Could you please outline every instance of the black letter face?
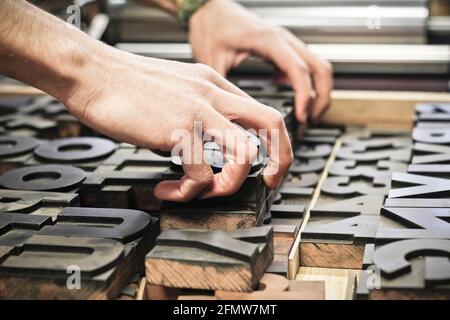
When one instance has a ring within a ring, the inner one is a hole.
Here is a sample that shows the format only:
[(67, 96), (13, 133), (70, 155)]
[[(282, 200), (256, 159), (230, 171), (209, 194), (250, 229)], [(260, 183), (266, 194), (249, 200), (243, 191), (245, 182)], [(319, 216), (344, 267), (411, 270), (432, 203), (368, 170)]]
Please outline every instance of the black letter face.
[(397, 241), (381, 247), (376, 250), (373, 257), (374, 264), (379, 267), (383, 276), (389, 279), (394, 279), (412, 271), (410, 260), (420, 256), (425, 257), (425, 272), (424, 276), (425, 286), (450, 282), (450, 240), (432, 239), (414, 239), (410, 240)]
[(83, 208), (71, 207), (64, 209), (57, 217), (57, 224), (45, 227), (39, 232), (40, 234), (60, 236), (70, 236), (104, 238), (114, 239), (125, 243), (142, 237), (144, 232), (151, 226), (151, 216), (144, 212), (135, 210), (123, 209), (84, 208)]
[(12, 189), (36, 191), (62, 191), (72, 189), (76, 187), (85, 179), (86, 175), (84, 171), (76, 167), (60, 165), (41, 165), (21, 168), (9, 171), (0, 176), (0, 185), (5, 188)]
[(0, 274), (6, 275), (31, 276), (35, 277), (40, 275), (44, 272), (52, 277), (67, 278), (67, 271), (70, 266), (79, 266), (82, 278), (91, 279), (107, 271), (115, 265), (124, 255), (124, 248), (122, 244), (114, 240), (106, 239), (55, 236), (35, 235), (26, 241), (19, 252), (8, 257), (0, 264)]
[(116, 150), (116, 144), (109, 140), (100, 138), (91, 138), (84, 137), (80, 138), (69, 138), (54, 140), (40, 145), (35, 151), (35, 155), (43, 159), (59, 162), (71, 162), (95, 160), (107, 156)]
[(30, 152), (34, 149), (39, 146), (39, 140), (33, 138), (27, 137), (2, 136), (0, 139), (0, 159), (5, 157), (16, 156), (20, 155), (24, 153)]

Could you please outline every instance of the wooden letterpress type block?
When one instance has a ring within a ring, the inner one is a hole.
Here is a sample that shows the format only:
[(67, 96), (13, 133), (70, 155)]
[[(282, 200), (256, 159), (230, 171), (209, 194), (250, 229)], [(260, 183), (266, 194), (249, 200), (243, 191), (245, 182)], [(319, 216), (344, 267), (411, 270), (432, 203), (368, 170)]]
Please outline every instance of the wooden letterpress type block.
[[(94, 299), (115, 298), (137, 272), (142, 272), (145, 254), (153, 247), (155, 238), (159, 231), (156, 221), (143, 211), (116, 209), (81, 208), (69, 207), (64, 209), (54, 220), (50, 216), (13, 213), (0, 213), (0, 229), (4, 228), (8, 230), (0, 238), (0, 245), (16, 248), (0, 263), (0, 298), (25, 299)], [(81, 273), (81, 290), (71, 290), (68, 286), (68, 268), (76, 266)], [(120, 254), (112, 260), (105, 261), (105, 253), (120, 246)], [(37, 246), (35, 239), (41, 240)], [(96, 249), (101, 251), (96, 255)], [(45, 270), (45, 275), (40, 271)]]
[(146, 274), (147, 282), (151, 285), (160, 285), (168, 287), (213, 290), (238, 291), (251, 291), (256, 287), (273, 258), (273, 232), (271, 227), (261, 227), (259, 228), (241, 229), (230, 232), (216, 231), (190, 231), (172, 230), (164, 232), (157, 238), (156, 246), (148, 255), (146, 261)]
[[(0, 266), (0, 286), (1, 298), (6, 299), (101, 299), (110, 298), (107, 291), (109, 286), (113, 285), (114, 277), (120, 276), (120, 265), (126, 255), (124, 247), (119, 241), (105, 239), (71, 237), (64, 237), (36, 235), (28, 239), (24, 245), (3, 256)], [(81, 290), (70, 290), (69, 287), (76, 288), (76, 283), (69, 284), (69, 276), (75, 272), (80, 272)], [(46, 271), (44, 276), (42, 270)]]
[(337, 129), (319, 128), (307, 128), (299, 135), (297, 135), (297, 139), (298, 139), (300, 143), (309, 144), (329, 144), (334, 145), (337, 139), (341, 134), (341, 130)]
[(28, 137), (4, 136), (0, 136), (0, 175), (7, 171), (17, 168), (24, 165), (32, 156), (32, 151), (40, 145), (40, 141), (34, 138)]
[(375, 177), (372, 182), (368, 182), (364, 179), (353, 179), (347, 176), (329, 176), (324, 182), (321, 189), (322, 193), (331, 195), (335, 197), (347, 197), (359, 195), (388, 195), (390, 188), (390, 179), (385, 177), (379, 176)]
[(11, 135), (18, 136), (33, 137), (47, 139), (58, 138), (59, 132), (57, 123), (54, 121), (35, 116), (23, 115), (19, 113), (7, 115), (0, 117), (0, 127), (4, 129), (3, 135)]
[(435, 164), (423, 165), (419, 164), (417, 165), (413, 164), (408, 166), (408, 173), (422, 175), (440, 177), (450, 178), (450, 164)]
[(0, 116), (16, 113), (18, 112), (19, 108), (29, 103), (32, 99), (30, 96), (18, 96), (16, 97), (0, 97)]
[(249, 79), (244, 79), (236, 82), (236, 85), (244, 91), (251, 96), (255, 98), (267, 97), (274, 98), (293, 98), (294, 94), (291, 86), (282, 84), (278, 84), (274, 82), (269, 80)]
[(450, 199), (444, 198), (429, 199), (423, 198), (387, 198), (385, 201), (385, 207), (391, 208), (389, 207), (412, 208), (450, 208)]
[(422, 143), (415, 143), (413, 147), (414, 155), (412, 159), (412, 164), (450, 164), (450, 147), (448, 146), (434, 144)]
[(289, 172), (293, 174), (308, 173), (316, 172), (320, 172), (324, 169), (326, 164), (326, 160), (322, 158), (301, 159), (295, 158), (290, 168), (289, 167)]
[(127, 171), (116, 170), (117, 166), (107, 165), (103, 165), (93, 172), (88, 173), (86, 180), (84, 180), (80, 188), (81, 202), (83, 206), (118, 208), (129, 208), (147, 211), (158, 211), (160, 208), (160, 200), (156, 199), (153, 194), (153, 190), (156, 184), (160, 182), (162, 177), (160, 173), (151, 172)]
[(304, 214), (306, 209), (304, 205), (297, 205), (280, 204), (276, 205), (272, 205), (270, 209), (271, 217), (267, 223), (269, 225), (273, 227), (274, 237), (274, 260), (271, 266), (269, 267), (268, 272), (286, 275), (288, 271), (288, 258), (302, 223)]
[(447, 177), (450, 176), (450, 147), (442, 145), (419, 143), (414, 143), (414, 155), (412, 160), (412, 164), (408, 168), (408, 172), (414, 174), (421, 174), (431, 176), (443, 177), (443, 176)]
[(310, 159), (328, 157), (331, 153), (332, 149), (332, 145), (328, 144), (297, 144), (294, 151), (294, 155), (296, 158), (303, 159)]
[(450, 122), (450, 104), (438, 103), (433, 104), (432, 102), (428, 104), (418, 104), (416, 107), (416, 121), (439, 122)]
[(79, 195), (75, 193), (44, 192), (40, 191), (34, 191), (12, 190), (0, 189), (0, 212), (23, 213), (27, 214), (51, 216), (55, 217), (62, 211), (64, 207), (70, 207), (79, 206)]
[(72, 115), (71, 115), (62, 102), (48, 96), (44, 96), (35, 99), (31, 102), (21, 108), (19, 112), (22, 115), (38, 117), (57, 122), (58, 132), (57, 137), (60, 138), (73, 137), (77, 137), (88, 134), (92, 135), (94, 132), (89, 128), (84, 125)]
[(376, 162), (380, 160), (388, 160), (398, 162), (409, 162), (411, 155), (411, 146), (412, 144), (410, 139), (401, 137), (389, 138), (359, 139), (352, 136), (343, 137), (343, 144), (337, 153), (337, 159), (352, 160), (360, 162)]
[(63, 165), (39, 165), (37, 166), (33, 166), (20, 168), (9, 171), (0, 176), (0, 186), (7, 189), (37, 191), (76, 191), (81, 182), (86, 178), (86, 174), (83, 170), (76, 167)]
[(450, 104), (446, 103), (421, 103), (416, 105), (416, 114), (420, 115), (421, 114), (450, 114)]
[(339, 176), (374, 179), (375, 178), (386, 178), (386, 181), (390, 181), (390, 177), (394, 171), (399, 172), (407, 172), (407, 164), (399, 162), (385, 161), (381, 160), (376, 163), (376, 165), (364, 164), (358, 165), (356, 161), (352, 160), (335, 160), (329, 170), (329, 174)]
[(414, 128), (413, 131), (412, 136), (415, 142), (433, 144), (450, 145), (450, 128)]
[(76, 166), (84, 170), (91, 171), (95, 169), (100, 165), (115, 151), (117, 147), (115, 143), (107, 139), (86, 137), (79, 137), (75, 138), (69, 138), (59, 139), (43, 142), (34, 150), (34, 156), (26, 163), (27, 165), (50, 164), (63, 164)]
[(380, 299), (450, 299), (450, 265), (448, 260), (450, 255), (450, 240), (436, 239), (411, 239), (392, 242), (388, 244), (374, 247), (370, 246), (366, 255), (367, 271), (362, 272), (359, 280), (357, 292), (359, 298)]
[(449, 122), (433, 121), (420, 121), (422, 122), (418, 122), (415, 124), (415, 128), (433, 129), (442, 128), (449, 128)]
[[(242, 228), (256, 227), (262, 224), (267, 205), (268, 193), (267, 188), (263, 180), (263, 176), (261, 167), (261, 163), (255, 163), (252, 167), (250, 173), (243, 183), (238, 191), (232, 195), (203, 200), (194, 199), (187, 203), (163, 202), (160, 216), (161, 220), (161, 230), (180, 229), (232, 230)], [(184, 174), (176, 164), (169, 170), (164, 172), (162, 176), (163, 180), (180, 180)], [(221, 171), (221, 162), (211, 163), (214, 171)]]
[(305, 228), (301, 233), (300, 252), (300, 263), (302, 266), (319, 267), (360, 269), (362, 265), (364, 249), (364, 244), (373, 242), (375, 238), (380, 219), (379, 213), (383, 203), (384, 196), (380, 195), (366, 195), (317, 206), (311, 209), (310, 216)]
[(448, 197), (450, 194), (450, 179), (448, 179), (405, 173), (394, 172), (392, 176), (392, 182), (393, 188), (389, 193), (389, 198), (437, 198)]
[(154, 173), (163, 172), (169, 168), (171, 164), (171, 156), (166, 157), (159, 155), (151, 151), (145, 149), (139, 148), (122, 147), (118, 150), (106, 160), (102, 164), (107, 165), (115, 166), (117, 170), (135, 172), (152, 172)]
[(450, 223), (448, 222), (450, 217), (450, 209), (446, 208), (385, 208), (381, 210), (382, 220), (376, 234), (376, 243), (383, 243), (397, 240), (416, 239), (450, 239)]

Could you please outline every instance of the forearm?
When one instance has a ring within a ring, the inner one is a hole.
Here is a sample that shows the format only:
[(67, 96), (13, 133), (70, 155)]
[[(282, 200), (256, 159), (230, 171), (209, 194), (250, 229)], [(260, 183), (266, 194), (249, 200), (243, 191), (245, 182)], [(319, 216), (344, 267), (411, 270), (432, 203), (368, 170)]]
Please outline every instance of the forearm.
[[(22, 0), (2, 1), (0, 8), (0, 73), (7, 75), (36, 87), (63, 101), (67, 100), (77, 88), (82, 78), (82, 73), (86, 68), (88, 61), (94, 54), (96, 45), (95, 41), (76, 28)], [(88, 50), (94, 51), (88, 57)]]

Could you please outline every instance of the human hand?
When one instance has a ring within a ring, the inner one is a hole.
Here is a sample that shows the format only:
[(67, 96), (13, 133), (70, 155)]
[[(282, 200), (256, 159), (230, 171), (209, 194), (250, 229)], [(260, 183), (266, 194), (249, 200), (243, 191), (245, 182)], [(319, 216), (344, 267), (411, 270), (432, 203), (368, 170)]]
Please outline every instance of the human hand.
[(333, 87), (332, 68), (330, 63), (315, 56), (307, 48), (305, 44), (286, 29), (270, 25), (240, 5), (230, 0), (211, 0), (191, 16), (189, 24), (189, 38), (195, 58), (200, 62), (207, 64), (224, 76), (232, 68), (237, 66), (252, 53), (273, 62), (290, 81), (296, 94), (296, 118), (303, 124), (309, 118), (316, 123), (329, 106), (331, 91)]
[[(159, 183), (155, 189), (155, 195), (162, 200), (177, 201), (187, 201), (196, 197), (205, 198), (228, 195), (237, 191), (247, 176), (253, 159), (256, 155), (256, 145), (252, 144), (247, 135), (232, 122), (236, 123), (247, 129), (269, 129), (266, 143), (270, 160), (264, 172), (265, 183), (271, 188), (277, 187), (291, 164), (293, 157), (289, 139), (281, 114), (274, 109), (258, 103), (206, 65), (198, 64), (190, 64), (142, 57), (119, 51), (105, 46), (104, 50), (87, 73), (80, 87), (65, 103), (78, 118), (96, 130), (118, 140), (155, 150), (170, 151), (175, 147), (182, 146), (183, 167), (185, 175), (180, 181), (166, 181)], [(220, 173), (213, 174), (211, 167), (206, 163), (203, 153), (203, 135), (212, 133), (216, 143), (223, 147), (226, 163)], [(196, 156), (201, 161), (192, 163)], [(195, 121), (200, 128), (194, 127)]]

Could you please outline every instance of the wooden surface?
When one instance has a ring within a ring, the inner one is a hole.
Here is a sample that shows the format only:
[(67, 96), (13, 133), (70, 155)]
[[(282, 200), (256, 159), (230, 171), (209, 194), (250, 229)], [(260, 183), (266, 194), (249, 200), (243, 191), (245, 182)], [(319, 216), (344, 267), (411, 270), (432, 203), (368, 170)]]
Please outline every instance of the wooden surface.
[(313, 280), (316, 281), (325, 281), (325, 296), (326, 300), (343, 300), (352, 299), (354, 290), (356, 283), (356, 278), (359, 271), (358, 270), (346, 269), (318, 268), (308, 267), (300, 267), (299, 271), (296, 277), (296, 280), (309, 281)]
[(300, 247), (300, 252), (301, 266), (318, 267), (323, 267), (332, 266), (336, 268), (351, 269), (361, 269), (363, 262), (365, 244), (352, 244), (330, 243), (311, 243), (301, 242)]
[(330, 109), (324, 116), (322, 122), (328, 124), (355, 125), (383, 128), (411, 128), (412, 126), (415, 105), (420, 102), (450, 102), (450, 93), (421, 92), (409, 92), (377, 91), (357, 91), (335, 90), (332, 95), (332, 104)]

